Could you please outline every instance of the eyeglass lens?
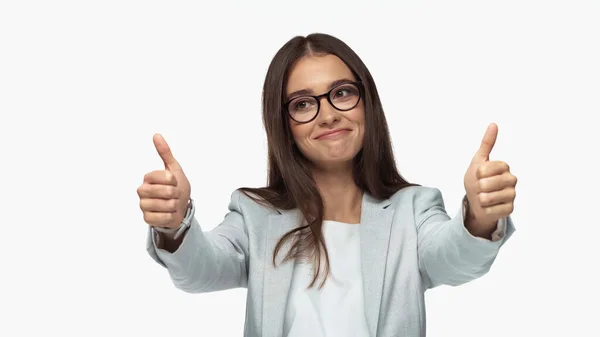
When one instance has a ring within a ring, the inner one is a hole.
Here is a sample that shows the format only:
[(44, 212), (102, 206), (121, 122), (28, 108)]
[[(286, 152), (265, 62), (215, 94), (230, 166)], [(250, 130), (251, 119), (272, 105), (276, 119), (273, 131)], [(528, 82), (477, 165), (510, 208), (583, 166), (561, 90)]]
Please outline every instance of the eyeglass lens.
[[(356, 85), (352, 84), (344, 84), (335, 88), (330, 92), (329, 99), (332, 104), (337, 110), (346, 111), (355, 107), (360, 99), (360, 92)], [(288, 105), (288, 111), (293, 119), (299, 122), (308, 121), (314, 118), (319, 110), (319, 103), (314, 97), (308, 96), (301, 96), (292, 100)]]

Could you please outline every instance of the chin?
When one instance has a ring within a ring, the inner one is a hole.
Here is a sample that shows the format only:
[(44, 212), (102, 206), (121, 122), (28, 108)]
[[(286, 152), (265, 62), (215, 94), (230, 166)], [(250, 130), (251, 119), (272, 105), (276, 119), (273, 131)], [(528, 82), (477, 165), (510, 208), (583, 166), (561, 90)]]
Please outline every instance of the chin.
[(358, 151), (349, 153), (332, 156), (333, 155), (323, 155), (318, 157), (311, 160), (317, 167), (326, 168), (334, 168), (351, 166), (353, 160), (358, 152)]
[(342, 146), (316, 147), (310, 147), (307, 149), (300, 148), (302, 154), (317, 167), (327, 168), (343, 166), (351, 164), (353, 160), (363, 147), (358, 144), (345, 144)]

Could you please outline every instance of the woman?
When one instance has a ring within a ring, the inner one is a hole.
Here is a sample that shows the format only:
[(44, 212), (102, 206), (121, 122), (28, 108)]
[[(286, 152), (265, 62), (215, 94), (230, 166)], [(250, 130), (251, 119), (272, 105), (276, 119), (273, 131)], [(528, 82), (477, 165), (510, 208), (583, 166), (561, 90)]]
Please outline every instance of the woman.
[(343, 42), (329, 35), (313, 34), (293, 38), (277, 52), (268, 70), (263, 90), (263, 121), (267, 132), (269, 173), (267, 186), (259, 189), (243, 188), (233, 192), (227, 214), (221, 224), (211, 231), (204, 233), (194, 217), (195, 206), (190, 198), (190, 184), (164, 139), (155, 134), (154, 142), (166, 169), (148, 173), (138, 191), (145, 221), (149, 224), (148, 251), (155, 260), (167, 269), (176, 287), (186, 292), (197, 293), (244, 287), (248, 289), (245, 336), (425, 336), (424, 291), (439, 285), (460, 285), (483, 275), (489, 270), (501, 246), (515, 230), (511, 220), (517, 180), (505, 162), (488, 160), (497, 135), (497, 125), (491, 124), (464, 177), (465, 196), (462, 207), (452, 219), (446, 212), (439, 189), (407, 183), (396, 168), (386, 121), (374, 81), (359, 57)]

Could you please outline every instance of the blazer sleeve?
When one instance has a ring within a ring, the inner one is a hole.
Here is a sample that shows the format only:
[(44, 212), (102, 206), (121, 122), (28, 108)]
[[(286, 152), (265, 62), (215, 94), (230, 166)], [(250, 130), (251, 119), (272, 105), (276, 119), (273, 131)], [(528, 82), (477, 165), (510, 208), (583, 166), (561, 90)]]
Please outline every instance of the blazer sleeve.
[(249, 252), (249, 239), (240, 202), (240, 192), (236, 190), (232, 194), (228, 208), (228, 212), (221, 223), (211, 231), (203, 231), (194, 216), (190, 227), (184, 235), (183, 241), (176, 251), (172, 253), (158, 247), (152, 228), (149, 229), (147, 239), (147, 250), (150, 256), (158, 263), (167, 269), (172, 281), (177, 288), (186, 292), (195, 293), (210, 292), (234, 288), (247, 287)]
[(456, 286), (466, 283), (484, 275), (489, 271), (501, 247), (509, 238), (515, 230), (513, 222), (510, 216), (500, 220), (492, 241), (474, 236), (466, 229), (464, 222), (464, 205), (452, 219), (446, 212), (442, 195), (438, 188), (422, 187), (414, 195), (414, 205), (418, 242), (418, 259), (419, 269), (427, 289), (442, 285)]

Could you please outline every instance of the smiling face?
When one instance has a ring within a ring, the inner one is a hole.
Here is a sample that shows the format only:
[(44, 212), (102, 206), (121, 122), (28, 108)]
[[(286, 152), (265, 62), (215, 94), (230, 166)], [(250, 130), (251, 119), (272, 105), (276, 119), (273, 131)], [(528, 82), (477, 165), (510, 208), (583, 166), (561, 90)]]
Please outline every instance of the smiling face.
[[(364, 108), (363, 99), (358, 100), (360, 91), (350, 83), (357, 81), (352, 72), (341, 59), (334, 55), (323, 56), (305, 56), (297, 62), (290, 73), (286, 89), (287, 101), (292, 101), (289, 105), (289, 121), (294, 141), (300, 150), (315, 166), (326, 169), (338, 167), (347, 167), (362, 147), (364, 132)], [(333, 89), (328, 99), (327, 95), (320, 97), (318, 106), (309, 96), (319, 96), (327, 93)], [(309, 120), (319, 105), (318, 116), (306, 123), (297, 122)], [(334, 102), (338, 109), (329, 102)]]

